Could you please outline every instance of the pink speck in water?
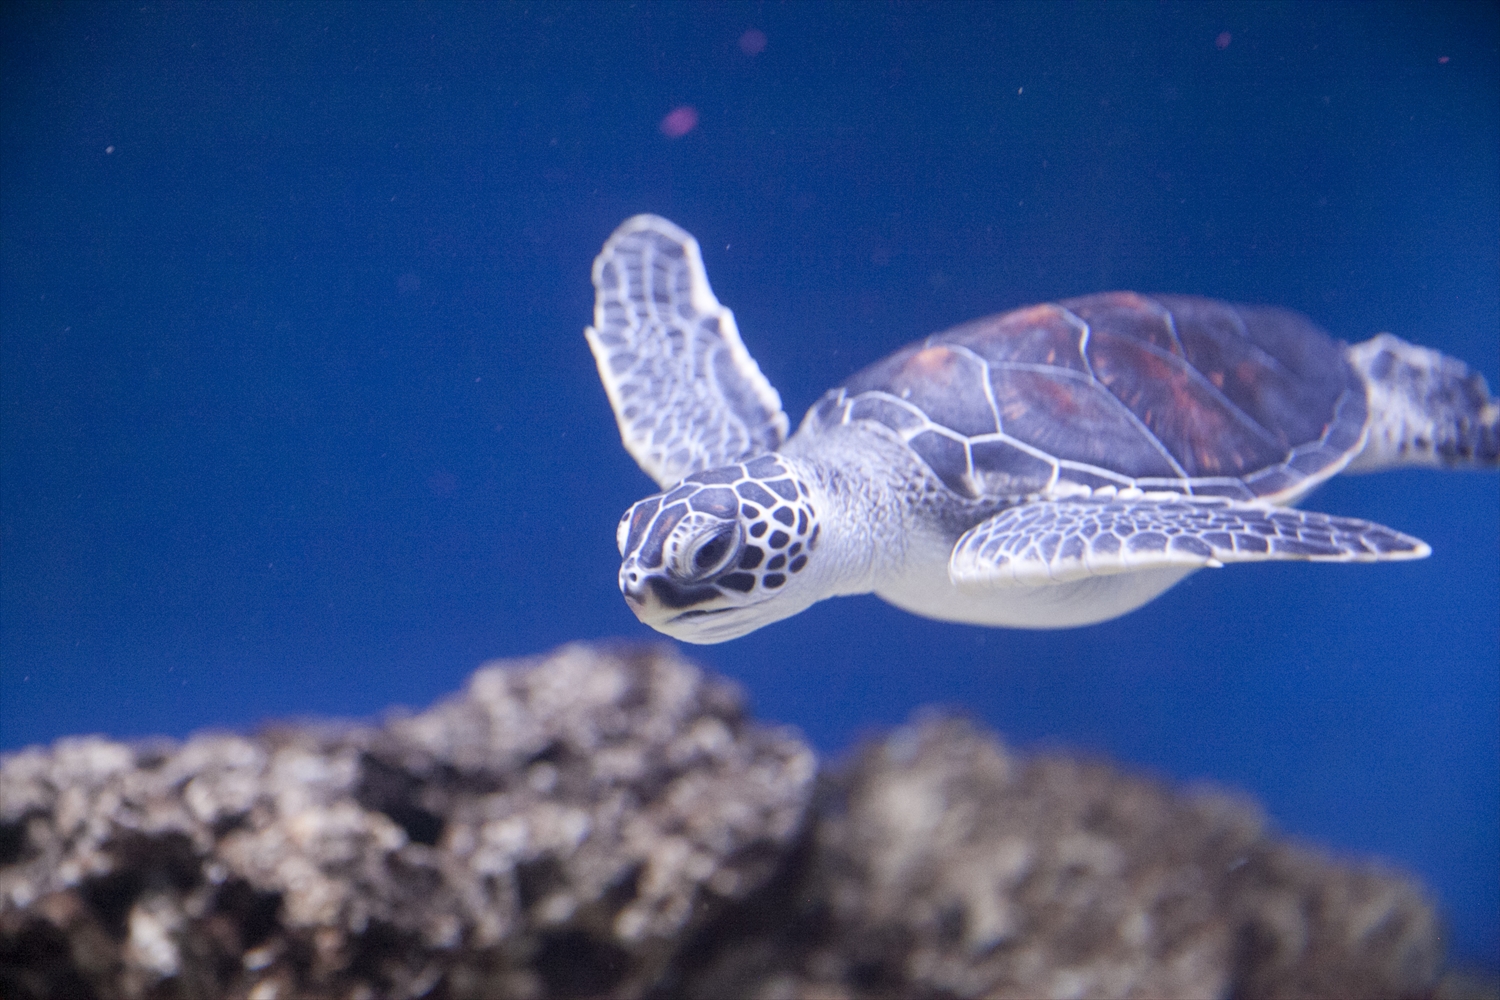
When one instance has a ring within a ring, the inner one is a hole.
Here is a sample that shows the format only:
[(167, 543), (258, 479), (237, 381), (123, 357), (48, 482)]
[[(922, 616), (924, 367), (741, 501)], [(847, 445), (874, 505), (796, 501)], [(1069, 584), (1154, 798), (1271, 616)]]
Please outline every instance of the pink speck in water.
[(1215, 40), (1216, 47), (1220, 50), (1227, 49), (1232, 40), (1232, 36), (1230, 32), (1225, 31), (1220, 33)]
[(1438, 60), (1439, 64), (1447, 64), (1450, 60), (1449, 56), (1444, 55), (1439, 57)]
[(738, 43), (742, 52), (749, 56), (756, 56), (765, 49), (767, 42), (767, 37), (765, 33), (755, 28), (749, 28), (740, 37)]
[(672, 110), (661, 121), (659, 127), (662, 133), (671, 138), (679, 138), (691, 131), (699, 124), (699, 114), (693, 106), (683, 105)]

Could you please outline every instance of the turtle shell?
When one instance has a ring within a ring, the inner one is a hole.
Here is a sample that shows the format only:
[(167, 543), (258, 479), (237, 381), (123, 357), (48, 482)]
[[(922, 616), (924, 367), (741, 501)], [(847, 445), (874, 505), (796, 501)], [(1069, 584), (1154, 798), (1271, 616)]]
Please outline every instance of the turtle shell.
[(1345, 347), (1300, 314), (1281, 309), (1235, 305), (1202, 298), (1115, 292), (1038, 305), (970, 322), (919, 341), (868, 367), (825, 396), (807, 415), (811, 429), (871, 420), (897, 433), (950, 490), (969, 499), (988, 499), (1040, 493), (1064, 494), (1105, 487), (1178, 490), (1195, 494), (1287, 502), (1343, 467), (1362, 439), (1367, 418), (1365, 387), (1345, 356)]

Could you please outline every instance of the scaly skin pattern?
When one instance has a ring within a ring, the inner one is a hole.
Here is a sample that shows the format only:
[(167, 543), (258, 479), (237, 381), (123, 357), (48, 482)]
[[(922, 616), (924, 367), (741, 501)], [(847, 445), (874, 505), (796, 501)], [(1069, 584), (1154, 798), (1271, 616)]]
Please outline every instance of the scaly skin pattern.
[[(622, 556), (619, 586), (640, 620), (687, 642), (719, 642), (797, 613), (825, 597), (874, 591), (882, 580), (901, 574), (906, 553), (903, 542), (925, 504), (937, 500), (944, 489), (909, 452), (880, 430), (855, 429), (842, 433), (792, 438), (784, 452), (693, 474), (673, 489), (637, 502), (623, 516), (617, 534)], [(906, 466), (906, 477), (882, 476), (880, 470)]]
[(1371, 522), (1267, 505), (1241, 504), (1226, 499), (1144, 494), (1134, 490), (1135, 496), (1022, 504), (986, 520), (960, 538), (950, 560), (950, 574), (957, 583), (973, 585), (1043, 585), (1131, 571), (1143, 562), (1155, 567), (1174, 564), (1194, 568), (1279, 558), (1343, 562), (1423, 558), (1431, 552), (1425, 543)]

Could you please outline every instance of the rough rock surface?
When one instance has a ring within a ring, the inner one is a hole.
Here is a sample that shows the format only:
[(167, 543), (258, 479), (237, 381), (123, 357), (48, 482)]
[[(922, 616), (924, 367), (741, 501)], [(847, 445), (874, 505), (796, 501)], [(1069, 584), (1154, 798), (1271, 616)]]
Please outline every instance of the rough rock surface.
[(286, 726), (252, 737), (204, 734), (181, 744), (74, 739), (0, 758), (0, 996), (21, 998), (270, 997), (1172, 997), (1430, 996), (1441, 956), (1431, 907), (1410, 880), (1386, 870), (1345, 866), (1269, 837), (1253, 807), (1219, 794), (1184, 795), (1092, 762), (1014, 756), (966, 722), (932, 716), (902, 728), (818, 780), (813, 754), (794, 734), (748, 722), (734, 687), (704, 675), (670, 650), (567, 647), (544, 659), (482, 668), (460, 697), (378, 727)]
[(488, 667), (475, 674), (463, 696), (377, 729), (282, 728), (257, 737), (201, 735), (180, 746), (133, 747), (100, 739), (71, 740), (7, 757), (0, 771), (0, 990), (5, 996), (124, 997), (575, 996), (600, 992), (637, 995), (660, 978), (681, 937), (763, 883), (801, 830), (817, 772), (813, 753), (792, 734), (747, 723), (736, 690), (661, 649), (612, 652), (573, 645), (539, 663)]
[(708, 956), (681, 981), (695, 996), (828, 997), (1254, 997), (1295, 998), (1429, 996), (1442, 955), (1432, 910), (1413, 883), (1390, 870), (1344, 867), (1313, 852), (1270, 839), (1254, 806), (1216, 792), (1185, 796), (1101, 764), (1056, 757), (1019, 758), (964, 720), (929, 717), (897, 730), (825, 781), (812, 845), (795, 880), (769, 890), (759, 905), (771, 918), (747, 932), (730, 932), (698, 951)]

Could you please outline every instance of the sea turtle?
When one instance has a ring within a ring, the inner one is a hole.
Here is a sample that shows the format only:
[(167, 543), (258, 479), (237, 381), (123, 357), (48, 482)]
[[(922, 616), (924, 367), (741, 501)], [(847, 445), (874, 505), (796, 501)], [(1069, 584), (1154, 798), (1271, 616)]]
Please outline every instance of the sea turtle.
[(1198, 568), (1262, 560), (1377, 561), (1423, 558), (1430, 548), (1418, 539), (1370, 522), (1292, 509), (1313, 488), (1337, 472), (1417, 465), (1500, 465), (1500, 406), (1464, 363), (1384, 333), (1354, 347), (1335, 341), (1297, 312), (1183, 296), (1114, 292), (1037, 305), (969, 322), (910, 345), (852, 376), (813, 405), (791, 439), (779, 397), (742, 344), (732, 313), (716, 301), (695, 238), (665, 218), (640, 214), (611, 234), (593, 265), (594, 325), (585, 331), (628, 452), (665, 491), (635, 503), (619, 521), (620, 586), (632, 611), (647, 625), (687, 642), (716, 643), (743, 635), (831, 596), (873, 592), (894, 605), (930, 618), (1005, 627), (1058, 628), (1102, 622), (1142, 606)]

